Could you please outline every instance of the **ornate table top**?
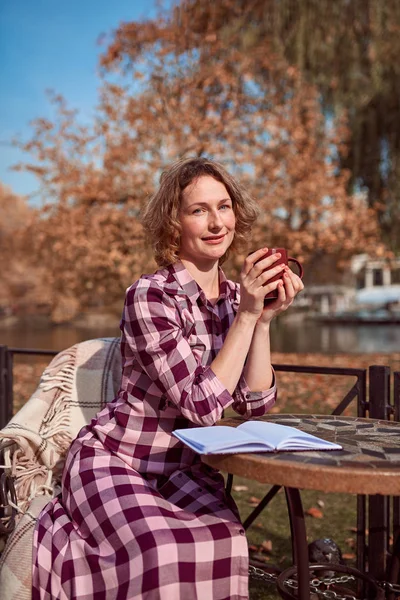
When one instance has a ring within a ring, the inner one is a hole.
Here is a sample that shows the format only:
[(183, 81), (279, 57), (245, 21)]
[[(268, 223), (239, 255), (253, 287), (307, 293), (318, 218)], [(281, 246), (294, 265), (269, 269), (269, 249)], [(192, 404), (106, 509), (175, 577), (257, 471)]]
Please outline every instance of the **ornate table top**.
[[(249, 478), (260, 482), (304, 489), (312, 489), (327, 492), (337, 492), (369, 494), (400, 495), (400, 423), (363, 418), (325, 415), (289, 414), (278, 414), (264, 417), (260, 419), (294, 427), (343, 446), (343, 450), (235, 454), (229, 455), (212, 455), (202, 456), (203, 462), (223, 471)], [(225, 419), (218, 424), (236, 426), (245, 420), (239, 417)]]

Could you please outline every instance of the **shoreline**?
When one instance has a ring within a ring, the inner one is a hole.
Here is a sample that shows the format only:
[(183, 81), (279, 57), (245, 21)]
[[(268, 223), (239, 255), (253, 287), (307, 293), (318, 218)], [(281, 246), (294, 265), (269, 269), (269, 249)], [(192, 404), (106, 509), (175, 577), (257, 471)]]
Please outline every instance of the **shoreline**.
[(114, 328), (119, 326), (120, 318), (111, 313), (89, 313), (80, 315), (75, 318), (68, 321), (58, 322), (52, 321), (50, 317), (45, 315), (32, 315), (20, 316), (12, 315), (0, 317), (0, 330), (6, 330), (23, 328), (28, 327), (33, 330), (37, 330), (61, 328), (78, 328), (85, 329)]

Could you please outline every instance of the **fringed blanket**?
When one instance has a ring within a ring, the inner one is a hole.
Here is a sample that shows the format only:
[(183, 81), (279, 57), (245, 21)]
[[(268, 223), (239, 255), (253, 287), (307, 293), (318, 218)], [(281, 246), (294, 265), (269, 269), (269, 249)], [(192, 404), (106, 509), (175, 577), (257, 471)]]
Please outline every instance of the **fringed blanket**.
[(4, 453), (6, 463), (0, 466), (15, 478), (18, 516), (16, 528), (7, 541), (0, 559), (0, 589), (3, 597), (9, 600), (29, 600), (31, 596), (32, 539), (36, 520), (43, 507), (58, 493), (66, 452), (80, 429), (92, 419), (101, 408), (117, 394), (121, 377), (121, 362), (118, 338), (104, 338), (91, 340), (77, 344), (59, 353), (44, 371), (37, 389), (28, 401), (0, 433), (0, 448)]

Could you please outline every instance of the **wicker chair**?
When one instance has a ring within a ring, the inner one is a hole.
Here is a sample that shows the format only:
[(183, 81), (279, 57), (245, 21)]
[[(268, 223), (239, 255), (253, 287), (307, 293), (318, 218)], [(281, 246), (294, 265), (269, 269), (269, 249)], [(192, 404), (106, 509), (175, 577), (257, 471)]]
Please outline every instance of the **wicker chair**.
[(0, 583), (1, 597), (10, 600), (29, 600), (31, 596), (32, 541), (36, 520), (42, 509), (60, 490), (60, 480), (67, 450), (81, 428), (90, 421), (99, 410), (116, 396), (121, 378), (121, 361), (118, 338), (101, 338), (78, 343), (56, 355), (42, 374), (37, 390), (0, 433), (0, 566)]

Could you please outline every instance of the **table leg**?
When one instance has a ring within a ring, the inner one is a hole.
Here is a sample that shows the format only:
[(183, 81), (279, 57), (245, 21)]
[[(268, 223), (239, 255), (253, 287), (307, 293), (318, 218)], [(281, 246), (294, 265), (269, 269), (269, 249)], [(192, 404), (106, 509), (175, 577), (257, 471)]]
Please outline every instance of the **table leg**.
[[(388, 579), (390, 583), (397, 584), (399, 579), (400, 567), (400, 534), (398, 534), (393, 546), (392, 555), (390, 566)], [(393, 600), (395, 597), (395, 592), (389, 592), (388, 597), (389, 600)]]
[(298, 596), (299, 600), (310, 600), (309, 572), (308, 549), (304, 515), (300, 493), (298, 489), (294, 488), (285, 488), (286, 497), (288, 509), (292, 539), (293, 559), (297, 567), (298, 583)]

